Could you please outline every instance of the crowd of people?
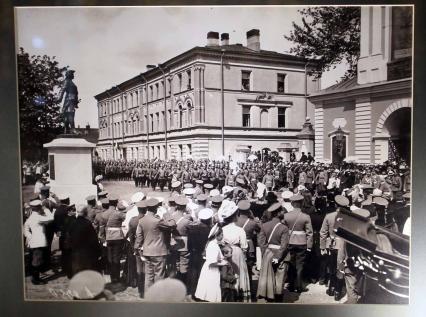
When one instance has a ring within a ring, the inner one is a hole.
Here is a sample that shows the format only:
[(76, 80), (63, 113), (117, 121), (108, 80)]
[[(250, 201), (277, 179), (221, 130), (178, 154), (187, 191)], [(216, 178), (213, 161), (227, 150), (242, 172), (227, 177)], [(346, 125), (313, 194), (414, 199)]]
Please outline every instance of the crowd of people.
[[(47, 269), (50, 263), (50, 245), (55, 234), (59, 239), (62, 271), (70, 278), (83, 270), (94, 270), (110, 276), (112, 288), (117, 290), (128, 287), (137, 287), (141, 297), (155, 283), (169, 277), (178, 279), (185, 284), (188, 298), (196, 301), (219, 302), (253, 302), (261, 298), (269, 302), (283, 302), (286, 290), (301, 294), (313, 282), (324, 286), (324, 292), (339, 302), (347, 293), (347, 303), (357, 303), (364, 295), (363, 279), (356, 273), (345, 243), (334, 231), (337, 212), (342, 209), (355, 213), (384, 228), (409, 235), (410, 199), (410, 170), (404, 162), (388, 162), (378, 165), (345, 164), (338, 166), (303, 159), (297, 162), (271, 161), (258, 161), (243, 163), (206, 160), (169, 161), (149, 160), (139, 162), (109, 161), (97, 161), (93, 169), (101, 176), (96, 177), (98, 195), (87, 197), (87, 205), (70, 205), (69, 197), (56, 197), (45, 184), (28, 204), (25, 215), (24, 233), (31, 256), (30, 263), (33, 284), (47, 283), (40, 276), (40, 272)], [(102, 179), (118, 180), (133, 179), (137, 187), (129, 202), (106, 192), (102, 186)], [(142, 187), (170, 191), (166, 198), (156, 197), (152, 191), (147, 196), (141, 191)]]

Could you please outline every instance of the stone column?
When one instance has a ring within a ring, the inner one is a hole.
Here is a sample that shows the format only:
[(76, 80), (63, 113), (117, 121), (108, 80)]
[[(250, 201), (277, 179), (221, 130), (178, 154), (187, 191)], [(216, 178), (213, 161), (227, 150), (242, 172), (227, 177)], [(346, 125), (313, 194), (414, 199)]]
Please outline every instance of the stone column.
[(372, 159), (371, 154), (371, 142), (372, 138), (371, 125), (371, 104), (369, 99), (357, 99), (355, 107), (355, 155), (359, 163), (371, 163)]

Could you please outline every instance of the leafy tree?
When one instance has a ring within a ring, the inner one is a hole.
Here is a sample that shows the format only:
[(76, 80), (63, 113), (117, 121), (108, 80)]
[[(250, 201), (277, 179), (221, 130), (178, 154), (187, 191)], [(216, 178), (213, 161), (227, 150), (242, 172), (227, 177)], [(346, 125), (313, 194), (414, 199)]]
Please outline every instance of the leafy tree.
[(56, 99), (56, 94), (60, 87), (64, 78), (63, 73), (67, 68), (65, 67), (59, 67), (55, 57), (30, 55), (20, 48), (17, 58), (18, 70), (18, 85), (20, 124), (20, 137), (21, 155), (23, 159), (34, 160), (38, 160), (42, 157), (43, 151), (43, 144), (49, 142), (62, 131), (61, 124), (60, 105)]
[(290, 52), (300, 56), (317, 59), (316, 65), (309, 65), (315, 68), (309, 73), (317, 77), (321, 77), (321, 73), (335, 67), (339, 63), (345, 60), (348, 64), (349, 68), (344, 75), (343, 79), (351, 78), (355, 76), (357, 71), (357, 63), (360, 51), (360, 23), (361, 11), (360, 7), (337, 7), (329, 6), (325, 7), (315, 7), (298, 10), (302, 17), (302, 26), (293, 22), (293, 29), (288, 36), (284, 35), (286, 39), (297, 44), (289, 50)]

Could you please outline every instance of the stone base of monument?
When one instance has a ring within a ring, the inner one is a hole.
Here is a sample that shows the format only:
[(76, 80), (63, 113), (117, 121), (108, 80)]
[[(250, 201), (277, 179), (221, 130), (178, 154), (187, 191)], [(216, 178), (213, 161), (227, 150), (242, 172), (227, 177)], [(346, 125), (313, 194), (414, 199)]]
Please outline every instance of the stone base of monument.
[(92, 153), (93, 149), (96, 145), (87, 141), (79, 135), (69, 134), (64, 134), (59, 136), (51, 142), (43, 145), (48, 149), (50, 183), (51, 191), (60, 197), (64, 195), (69, 195), (71, 204), (86, 204), (85, 198), (90, 195), (97, 195), (96, 186), (92, 182), (93, 177), (92, 170)]

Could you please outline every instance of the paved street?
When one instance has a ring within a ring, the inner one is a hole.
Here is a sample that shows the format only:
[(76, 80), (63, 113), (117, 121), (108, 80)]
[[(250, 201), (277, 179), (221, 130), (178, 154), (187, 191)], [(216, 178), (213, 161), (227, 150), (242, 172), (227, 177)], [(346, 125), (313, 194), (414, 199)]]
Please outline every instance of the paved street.
[[(26, 298), (30, 300), (32, 299), (43, 300), (70, 300), (67, 290), (69, 280), (63, 276), (57, 277), (52, 271), (48, 271), (43, 277), (47, 278), (49, 282), (45, 285), (33, 285), (29, 276), (26, 277)], [(333, 298), (325, 294), (326, 287), (318, 284), (312, 284), (308, 286), (308, 291), (299, 295), (299, 294), (287, 292), (284, 297), (284, 303), (311, 304), (336, 304)], [(121, 199), (129, 201), (132, 194), (137, 191), (134, 186), (133, 182), (127, 181), (121, 182), (104, 182), (105, 190), (116, 195)], [(125, 291), (115, 294), (116, 300), (123, 301), (143, 301), (139, 298), (137, 289), (129, 287)], [(149, 196), (158, 197), (166, 197), (171, 193), (157, 191), (153, 192), (149, 189), (144, 188), (142, 191)], [(23, 191), (24, 201), (27, 201), (32, 196), (33, 186), (24, 186)], [(52, 248), (57, 249), (57, 244), (54, 243)], [(109, 276), (105, 276), (106, 282), (109, 282)], [(340, 302), (343, 302), (347, 299), (343, 298)], [(56, 250), (54, 254), (58, 255)], [(260, 303), (265, 302), (260, 300)]]

